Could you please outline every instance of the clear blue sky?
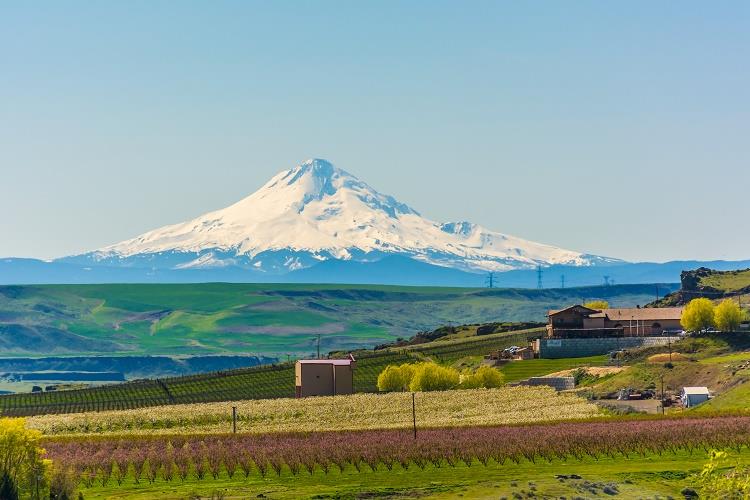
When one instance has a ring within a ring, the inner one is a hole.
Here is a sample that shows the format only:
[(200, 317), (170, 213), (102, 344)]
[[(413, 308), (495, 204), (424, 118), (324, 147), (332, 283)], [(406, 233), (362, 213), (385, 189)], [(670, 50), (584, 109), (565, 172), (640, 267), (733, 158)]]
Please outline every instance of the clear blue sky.
[(438, 221), (471, 220), (496, 230), (572, 249), (633, 260), (750, 258), (750, 4), (746, 2), (440, 2), (431, 0), (407, 2), (135, 2), (1, 2), (0, 16), (0, 256), (55, 257), (96, 248), (230, 204), (260, 187), (270, 176), (309, 157), (323, 157)]

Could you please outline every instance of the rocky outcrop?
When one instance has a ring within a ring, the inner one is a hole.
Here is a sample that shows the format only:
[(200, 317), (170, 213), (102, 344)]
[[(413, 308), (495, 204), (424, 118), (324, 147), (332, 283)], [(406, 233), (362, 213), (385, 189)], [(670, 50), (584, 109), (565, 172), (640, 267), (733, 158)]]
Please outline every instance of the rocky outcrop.
[(693, 299), (703, 297), (713, 299), (717, 299), (725, 297), (731, 297), (739, 295), (750, 294), (750, 285), (740, 289), (730, 290), (725, 290), (711, 286), (706, 284), (706, 278), (725, 275), (729, 275), (748, 272), (750, 269), (735, 271), (718, 271), (703, 267), (700, 268), (681, 272), (681, 289), (668, 295), (661, 299), (648, 305), (652, 307), (666, 307), (683, 305)]

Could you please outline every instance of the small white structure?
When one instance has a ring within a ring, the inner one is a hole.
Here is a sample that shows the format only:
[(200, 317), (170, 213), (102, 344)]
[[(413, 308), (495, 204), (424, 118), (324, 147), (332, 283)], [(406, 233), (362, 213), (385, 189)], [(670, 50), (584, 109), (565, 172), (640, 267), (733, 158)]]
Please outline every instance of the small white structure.
[(683, 387), (680, 394), (681, 399), (684, 407), (692, 407), (697, 405), (710, 399), (710, 393), (707, 387)]

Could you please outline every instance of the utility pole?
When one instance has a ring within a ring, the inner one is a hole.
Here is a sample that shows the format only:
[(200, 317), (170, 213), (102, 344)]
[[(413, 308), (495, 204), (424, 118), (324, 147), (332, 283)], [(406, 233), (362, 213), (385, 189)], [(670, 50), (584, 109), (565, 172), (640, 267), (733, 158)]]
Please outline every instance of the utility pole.
[(236, 433), (237, 431), (236, 425), (237, 419), (237, 411), (236, 413), (237, 408), (236, 406), (232, 406), (232, 415), (233, 429), (233, 433), (237, 434)]
[(664, 389), (664, 380), (663, 373), (660, 377), (661, 383), (661, 398), (662, 414), (664, 415), (665, 410), (664, 407), (665, 398)]
[(543, 273), (541, 265), (537, 265), (537, 288), (542, 290), (543, 286), (542, 277)]
[(321, 338), (321, 334), (318, 334), (317, 337), (317, 359), (321, 359), (320, 354), (320, 348)]
[(565, 276), (563, 273), (561, 276), (561, 288), (564, 289), (565, 287)]
[(659, 299), (659, 289), (658, 285), (655, 285), (656, 289), (656, 301), (660, 300)]

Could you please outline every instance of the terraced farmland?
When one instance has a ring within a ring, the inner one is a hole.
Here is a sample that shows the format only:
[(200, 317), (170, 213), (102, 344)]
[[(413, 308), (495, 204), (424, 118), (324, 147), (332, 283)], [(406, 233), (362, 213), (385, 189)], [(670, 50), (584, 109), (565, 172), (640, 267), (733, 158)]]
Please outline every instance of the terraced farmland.
[[(0, 397), (0, 412), (7, 416), (67, 413), (127, 409), (172, 404), (294, 397), (294, 369), (291, 363), (171, 378), (137, 381), (86, 389), (52, 392), (5, 395)], [(407, 362), (413, 358), (404, 353), (387, 351), (359, 358), (355, 375), (355, 387), (358, 392), (375, 392), (377, 376), (387, 364)]]
[[(256, 367), (169, 378), (142, 380), (85, 389), (6, 395), (0, 397), (0, 413), (15, 416), (129, 409), (162, 405), (294, 397), (294, 368), (292, 362)], [(357, 355), (354, 383), (356, 392), (376, 392), (377, 375), (389, 364), (399, 364), (427, 357), (444, 364), (449, 364), (468, 356), (479, 356), (513, 345), (525, 345), (528, 341), (543, 336), (543, 327), (519, 331), (435, 341), (425, 344), (372, 352), (360, 351)], [(532, 360), (508, 364), (502, 369), (508, 382), (578, 366), (599, 365), (606, 361), (604, 356), (568, 360)]]

